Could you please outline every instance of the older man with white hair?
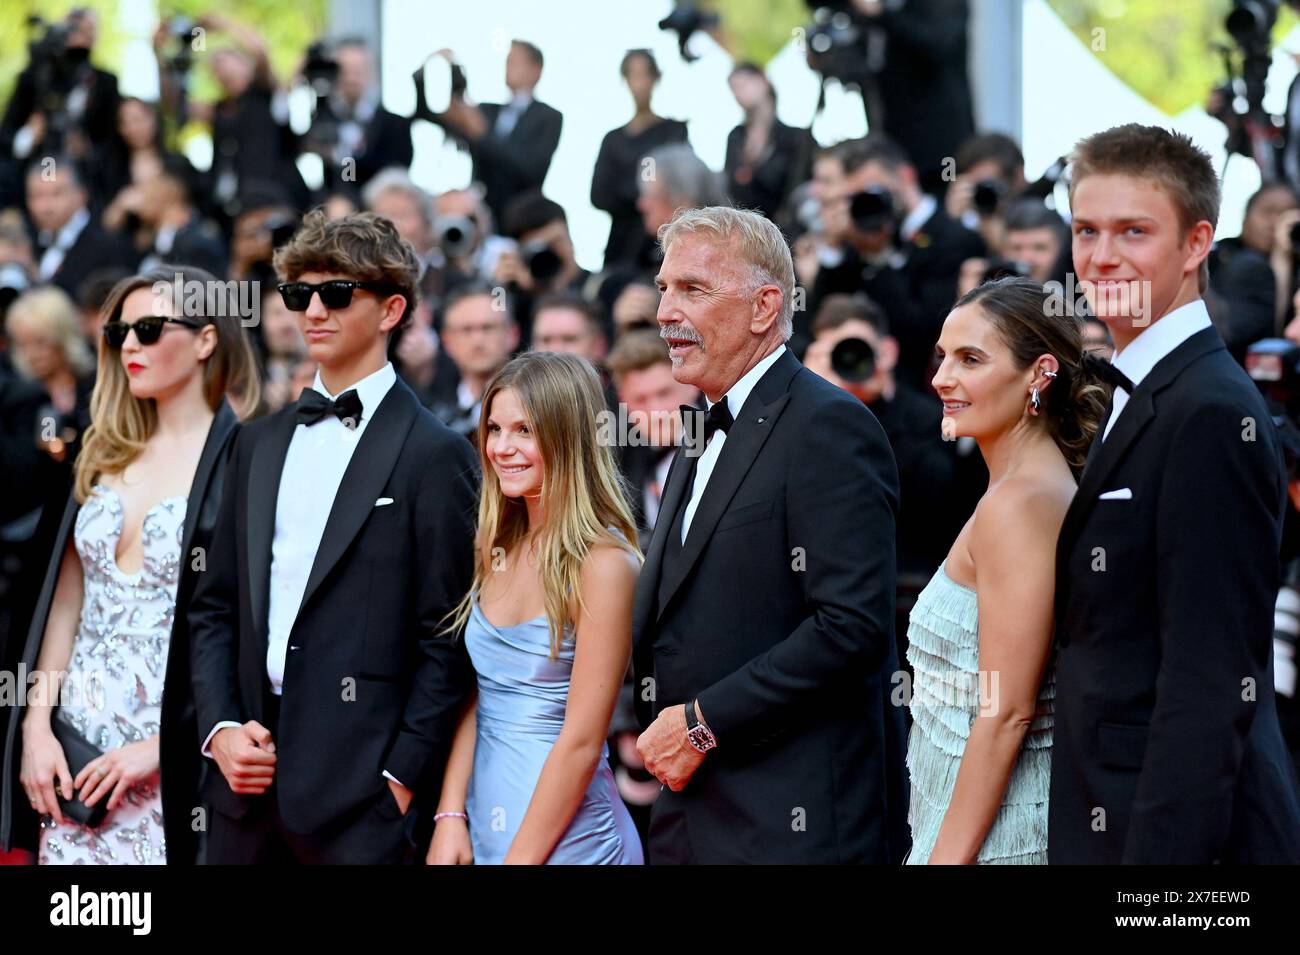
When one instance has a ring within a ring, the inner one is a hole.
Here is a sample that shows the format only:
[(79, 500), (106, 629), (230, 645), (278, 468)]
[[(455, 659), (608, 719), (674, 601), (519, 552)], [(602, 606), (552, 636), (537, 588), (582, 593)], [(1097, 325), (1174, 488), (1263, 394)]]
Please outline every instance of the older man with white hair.
[(893, 637), (897, 469), (883, 429), (861, 402), (806, 369), (784, 345), (792, 329), (794, 274), (790, 252), (776, 225), (755, 212), (720, 207), (680, 211), (658, 233), (665, 254), (657, 279), (662, 295), (657, 317), (678, 381), (700, 387), (709, 402), (669, 472), (658, 520), (638, 586), (633, 626), (638, 717), (647, 728), (637, 743), (647, 767), (664, 785), (650, 818), (649, 853), (652, 863), (898, 863), (906, 851), (904, 729), (901, 708), (890, 706), (890, 680), (899, 667)]

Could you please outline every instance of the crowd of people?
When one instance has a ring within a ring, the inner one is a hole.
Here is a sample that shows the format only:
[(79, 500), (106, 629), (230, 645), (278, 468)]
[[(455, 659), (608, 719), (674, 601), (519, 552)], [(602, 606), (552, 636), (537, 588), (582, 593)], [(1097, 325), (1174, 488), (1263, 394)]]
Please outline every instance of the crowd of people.
[[(1053, 180), (1029, 182), (1016, 141), (961, 120), (827, 144), (776, 119), (776, 92), (760, 66), (737, 62), (728, 79), (743, 116), (716, 171), (694, 153), (689, 125), (653, 112), (659, 66), (650, 50), (629, 50), (619, 67), (634, 113), (601, 141), (589, 193), (611, 222), (599, 272), (579, 266), (564, 209), (543, 192), (564, 117), (535, 96), (546, 62), (536, 45), (514, 40), (504, 63), (510, 102), (474, 105), (463, 96), (415, 121), (381, 106), (372, 49), (356, 38), (334, 43), (329, 132), (294, 136), (278, 116), (279, 89), (258, 32), (219, 15), (200, 22), (229, 41), (210, 55), (220, 100), (186, 104), (158, 32), (161, 102), (119, 96), (113, 74), (88, 66), (97, 24), (81, 10), (69, 17), (68, 117), (47, 116), (32, 69), (22, 75), (0, 125), (0, 663), (36, 687), (4, 710), (0, 850), (44, 863), (342, 862), (1013, 862), (1300, 861), (1294, 637), (1272, 631), (1279, 585), (1297, 580), (1300, 436), (1242, 371), (1260, 339), (1300, 340), (1300, 197), (1290, 183), (1267, 182), (1248, 203), (1241, 237), (1212, 243), (1219, 191), (1205, 154), (1165, 131), (1124, 127), (1083, 140), (1073, 156), (1069, 209), (1054, 207)], [(433, 196), (412, 179), (411, 123), (434, 121), (473, 158), (471, 183)], [(201, 172), (171, 146), (179, 110), (211, 124), (214, 163)], [(1096, 289), (1141, 282), (1141, 301), (1097, 306)], [(324, 159), (325, 184), (309, 190), (294, 162), (305, 151)], [(989, 672), (1001, 683), (992, 715), (970, 688)], [(1082, 315), (1060, 292), (1088, 279)]]

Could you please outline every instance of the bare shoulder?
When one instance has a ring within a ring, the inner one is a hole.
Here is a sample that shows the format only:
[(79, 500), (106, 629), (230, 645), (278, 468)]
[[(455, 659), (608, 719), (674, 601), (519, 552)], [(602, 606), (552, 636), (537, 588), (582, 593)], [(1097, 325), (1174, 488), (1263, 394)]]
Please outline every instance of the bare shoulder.
[(624, 548), (613, 543), (599, 542), (592, 547), (583, 563), (581, 572), (584, 584), (600, 588), (618, 588), (634, 585), (638, 575), (640, 564), (636, 556)]
[(976, 508), (972, 528), (973, 547), (991, 540), (1023, 540), (1030, 537), (1036, 540), (1049, 540), (1053, 547), (1076, 489), (1072, 478), (1033, 473), (1008, 478), (989, 490), (981, 499)]

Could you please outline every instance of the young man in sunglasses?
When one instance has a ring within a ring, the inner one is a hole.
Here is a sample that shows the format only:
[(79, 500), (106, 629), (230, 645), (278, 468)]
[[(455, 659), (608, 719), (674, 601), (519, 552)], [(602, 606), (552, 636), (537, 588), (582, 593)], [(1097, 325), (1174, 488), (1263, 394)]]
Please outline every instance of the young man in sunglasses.
[(459, 710), (473, 675), (461, 641), (437, 634), (441, 620), (470, 587), (478, 476), (474, 449), (425, 410), (386, 358), (388, 336), (411, 315), (418, 268), (414, 252), (387, 220), (367, 212), (330, 220), (320, 210), (308, 214), (295, 237), (274, 256), (282, 297), (298, 319), (319, 374), (295, 404), (244, 427), (235, 447), (211, 553), (191, 607), (195, 693), (202, 749), (216, 763), (205, 788), (212, 805), (206, 862), (396, 863), (411, 853), (417, 820), (410, 808), (416, 796), (436, 797)]

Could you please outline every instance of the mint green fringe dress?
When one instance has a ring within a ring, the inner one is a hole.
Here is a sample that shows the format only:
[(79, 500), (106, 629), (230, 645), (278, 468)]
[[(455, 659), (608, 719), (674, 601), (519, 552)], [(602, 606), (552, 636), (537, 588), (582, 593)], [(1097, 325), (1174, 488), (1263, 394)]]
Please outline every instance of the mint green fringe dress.
[[(933, 849), (954, 787), (964, 748), (979, 708), (980, 680), (989, 694), (997, 689), (990, 676), (979, 676), (978, 609), (976, 592), (949, 579), (944, 562), (919, 596), (910, 616), (907, 657), (914, 671), (911, 708), (913, 723), (908, 740), (907, 761), (911, 785), (909, 815), (913, 844), (905, 864), (926, 864)], [(1046, 864), (1048, 803), (1055, 681), (1051, 663), (1038, 696), (1038, 712), (1024, 741), (996, 818), (978, 854), (977, 864)]]

